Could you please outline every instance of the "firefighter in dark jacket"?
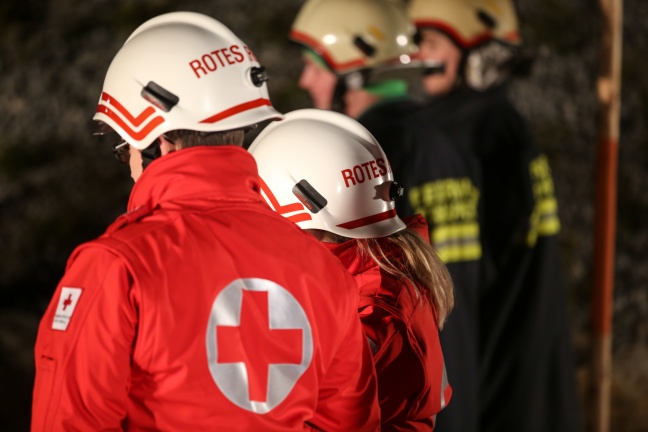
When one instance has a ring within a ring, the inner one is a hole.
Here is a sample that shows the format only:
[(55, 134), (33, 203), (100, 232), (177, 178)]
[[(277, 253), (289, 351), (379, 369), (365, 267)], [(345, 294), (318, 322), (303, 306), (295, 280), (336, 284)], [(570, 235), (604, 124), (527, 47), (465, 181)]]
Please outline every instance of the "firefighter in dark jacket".
[[(491, 432), (514, 431), (579, 431), (581, 427), (563, 279), (557, 234), (560, 227), (552, 177), (547, 158), (534, 144), (524, 121), (507, 97), (507, 82), (527, 63), (520, 42), (514, 5), (510, 0), (414, 0), (409, 3), (410, 16), (419, 30), (421, 56), (444, 64), (443, 73), (423, 77), (423, 87), (429, 98), (428, 118), (442, 128), (454, 143), (472, 154), (479, 167), (480, 227), (482, 254), (478, 313), (479, 327), (479, 382), (463, 383), (474, 387), (478, 411), (471, 405), (464, 407), (458, 393), (459, 378), (452, 376), (450, 353), (445, 346), (449, 377), (455, 388), (456, 402), (438, 416), (438, 431), (482, 431)], [(427, 207), (417, 194), (409, 193), (414, 208)]]
[(304, 4), (291, 28), (290, 38), (303, 46), (304, 67), (298, 84), (309, 92), (316, 108), (337, 110), (355, 118), (375, 136), (389, 158), (395, 178), (405, 189), (405, 197), (396, 203), (399, 216), (410, 216), (418, 212), (425, 216), (430, 230), (430, 239), (449, 270), (455, 287), (456, 305), (441, 334), (442, 347), (447, 356), (446, 367), (457, 385), (450, 408), (456, 397), (462, 407), (472, 407), (470, 413), (478, 410), (474, 385), (478, 380), (478, 316), (479, 269), (481, 254), (478, 218), (479, 188), (477, 184), (479, 176), (478, 165), (468, 151), (454, 144), (430, 120), (421, 105), (408, 96), (407, 80), (420, 77), (421, 71), (439, 72), (436, 62), (417, 63), (417, 52), (414, 42), (415, 28), (407, 16), (407, 10), (392, 0), (309, 0)]

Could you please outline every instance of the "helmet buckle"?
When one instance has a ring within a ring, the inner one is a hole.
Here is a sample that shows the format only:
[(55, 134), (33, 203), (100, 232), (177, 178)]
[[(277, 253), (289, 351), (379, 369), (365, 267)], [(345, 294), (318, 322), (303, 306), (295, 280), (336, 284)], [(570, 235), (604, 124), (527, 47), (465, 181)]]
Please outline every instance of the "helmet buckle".
[(256, 87), (262, 87), (263, 83), (269, 80), (268, 74), (264, 66), (258, 67), (252, 67), (250, 74), (252, 82)]

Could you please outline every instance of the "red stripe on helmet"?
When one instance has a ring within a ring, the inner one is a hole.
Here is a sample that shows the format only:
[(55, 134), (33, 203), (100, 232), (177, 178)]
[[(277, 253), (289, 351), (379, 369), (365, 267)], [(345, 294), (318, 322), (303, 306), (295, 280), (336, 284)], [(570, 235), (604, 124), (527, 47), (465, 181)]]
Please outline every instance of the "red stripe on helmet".
[(282, 214), (298, 211), (304, 210), (304, 205), (298, 202), (285, 205), (280, 205), (277, 199), (265, 182), (259, 177), (261, 190), (263, 191), (277, 213)]
[(144, 128), (137, 132), (112, 110), (107, 106), (103, 105), (99, 105), (96, 112), (105, 114), (124, 130), (129, 136), (135, 140), (139, 141), (143, 139), (155, 128), (164, 122), (164, 119), (160, 116), (153, 118)]
[(297, 214), (291, 216), (287, 216), (286, 218), (294, 223), (302, 222), (304, 221), (313, 220), (312, 219), (311, 215), (305, 212)]
[(488, 31), (483, 32), (469, 39), (462, 37), (452, 26), (445, 22), (437, 20), (425, 19), (419, 19), (414, 21), (416, 28), (422, 29), (429, 27), (437, 29), (448, 35), (451, 38), (459, 45), (465, 48), (471, 48), (493, 39), (493, 35)]
[(347, 69), (358, 68), (365, 66), (365, 59), (360, 59), (354, 60), (343, 63), (337, 63), (332, 57), (320, 41), (307, 35), (307, 34), (292, 30), (290, 34), (290, 38), (297, 42), (302, 44), (313, 50), (317, 54), (322, 57), (325, 62), (335, 71), (339, 71)]
[[(134, 127), (138, 127), (153, 114), (155, 113), (155, 109), (150, 106), (145, 109), (136, 117), (131, 114), (124, 106), (113, 97), (106, 92), (102, 92), (101, 101), (108, 102), (108, 104), (115, 107), (120, 114), (129, 120), (129, 121)], [(97, 111), (99, 112), (99, 108)]]
[(271, 106), (270, 99), (260, 98), (255, 100), (244, 103), (233, 107), (216, 114), (210, 117), (200, 121), (200, 123), (213, 123), (243, 112), (259, 107), (264, 106)]
[(338, 227), (346, 229), (354, 229), (396, 217), (397, 215), (396, 211), (393, 209), (384, 212), (363, 218), (351, 221), (341, 224), (337, 225)]

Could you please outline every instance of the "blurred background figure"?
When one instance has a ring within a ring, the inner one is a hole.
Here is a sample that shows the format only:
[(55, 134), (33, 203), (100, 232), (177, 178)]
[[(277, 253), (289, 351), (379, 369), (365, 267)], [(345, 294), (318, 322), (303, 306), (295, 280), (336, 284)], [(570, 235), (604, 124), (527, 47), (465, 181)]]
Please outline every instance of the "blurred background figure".
[[(479, 382), (472, 383), (478, 390), (478, 431), (580, 431), (579, 410), (566, 309), (566, 296), (557, 234), (560, 227), (552, 177), (547, 158), (534, 144), (525, 122), (508, 99), (507, 84), (513, 76), (528, 69), (531, 60), (521, 46), (514, 3), (510, 0), (412, 0), (409, 4), (409, 13), (418, 30), (421, 57), (443, 63), (443, 73), (424, 76), (423, 87), (428, 98), (427, 111), (429, 119), (437, 124), (453, 142), (473, 155), (479, 167), (480, 229), (482, 252), (478, 315), (479, 323)], [(466, 414), (459, 403), (439, 418), (439, 431), (466, 431), (462, 417)], [(411, 203), (415, 209), (426, 204), (417, 199), (419, 195), (410, 193)]]
[[(308, 0), (302, 6), (292, 25), (289, 37), (303, 47), (303, 67), (298, 86), (308, 91), (315, 108), (339, 111), (358, 119), (387, 112), (410, 109), (407, 83), (401, 76), (407, 73), (415, 60), (411, 57), (418, 51), (413, 39), (415, 30), (402, 3), (396, 0)], [(384, 119), (390, 118), (383, 114)]]
[[(415, 31), (403, 3), (398, 0), (309, 0), (302, 7), (292, 26), (290, 37), (303, 47), (303, 67), (299, 85), (309, 92), (315, 107), (343, 112), (355, 118), (375, 136), (389, 158), (396, 179), (405, 189), (405, 196), (417, 195), (416, 213), (423, 214), (428, 221), (432, 242), (451, 274), (455, 288), (456, 306), (441, 334), (448, 371), (453, 388), (453, 400), (462, 407), (460, 418), (465, 430), (475, 430), (477, 419), (476, 385), (478, 348), (477, 344), (478, 320), (477, 301), (481, 248), (479, 243), (477, 171), (476, 164), (468, 151), (451, 142), (422, 110), (422, 105), (408, 95), (408, 81), (419, 77), (423, 70), (433, 73), (441, 72), (437, 61), (420, 62), (414, 42)], [(408, 198), (396, 202), (398, 212), (402, 217), (415, 214)]]
[(394, 200), (402, 193), (399, 185), (395, 183), (388, 159), (373, 136), (357, 122), (342, 114), (322, 110), (306, 109), (288, 113), (282, 121), (269, 124), (254, 141), (249, 150), (256, 158), (262, 183), (262, 193), (271, 207), (320, 240), (344, 265), (357, 281), (360, 295), (358, 309), (364, 329), (373, 351), (378, 381), (379, 402), (381, 411), (381, 431), (429, 431), (433, 429), (436, 414), (452, 401), (438, 334), (453, 306), (452, 282), (446, 268), (427, 239), (428, 233), (424, 219), (419, 215), (403, 220), (396, 215)]

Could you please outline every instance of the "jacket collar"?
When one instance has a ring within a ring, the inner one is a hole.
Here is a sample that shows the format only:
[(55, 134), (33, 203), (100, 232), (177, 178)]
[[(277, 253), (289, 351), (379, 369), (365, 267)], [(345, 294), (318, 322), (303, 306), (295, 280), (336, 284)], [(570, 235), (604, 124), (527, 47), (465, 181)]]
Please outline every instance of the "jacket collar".
[(354, 276), (365, 272), (372, 268), (377, 267), (377, 265), (369, 255), (365, 254), (361, 254), (357, 239), (352, 239), (342, 243), (333, 243), (323, 242), (322, 244), (338, 258), (346, 269)]
[(251, 155), (243, 148), (236, 146), (198, 146), (177, 151), (159, 158), (152, 162), (142, 174), (132, 189), (128, 205), (128, 211), (132, 211), (140, 207), (154, 208), (162, 202), (188, 198), (240, 200), (247, 201), (261, 201), (258, 173), (256, 163)]

